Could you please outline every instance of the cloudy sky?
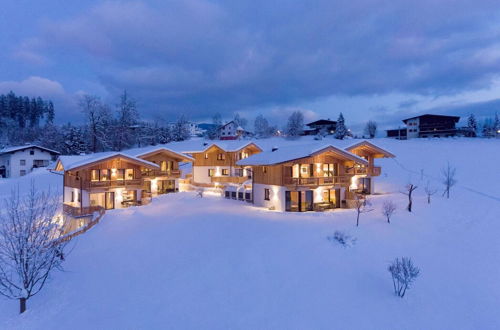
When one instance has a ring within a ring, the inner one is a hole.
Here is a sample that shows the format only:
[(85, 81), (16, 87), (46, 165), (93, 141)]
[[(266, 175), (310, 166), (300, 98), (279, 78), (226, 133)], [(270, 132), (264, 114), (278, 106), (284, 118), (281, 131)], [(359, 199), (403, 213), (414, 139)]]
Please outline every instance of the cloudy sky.
[(0, 94), (10, 90), (23, 95), (39, 95), (55, 100), (58, 121), (81, 121), (75, 101), (82, 93), (97, 94), (112, 104), (124, 88), (136, 99), (145, 117), (154, 118), (159, 115), (174, 120), (182, 111), (195, 120), (205, 120), (217, 111), (228, 119), (237, 111), (250, 119), (261, 112), (279, 124), (291, 112), (297, 109), (304, 111), (307, 119), (336, 118), (341, 110), (352, 126), (373, 118), (383, 125), (397, 125), (400, 119), (423, 112), (490, 115), (500, 110), (500, 5), (498, 1), (425, 0), (405, 1), (344, 0), (272, 1), (251, 0), (75, 1), (51, 0), (37, 1), (2, 1), (0, 13)]

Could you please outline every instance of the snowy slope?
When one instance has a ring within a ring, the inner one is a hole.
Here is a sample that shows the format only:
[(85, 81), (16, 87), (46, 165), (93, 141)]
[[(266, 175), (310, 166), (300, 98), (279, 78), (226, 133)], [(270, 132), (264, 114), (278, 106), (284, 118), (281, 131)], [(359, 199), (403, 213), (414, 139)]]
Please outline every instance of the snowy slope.
[[(18, 317), (16, 302), (0, 299), (0, 329), (13, 329), (321, 329), (498, 329), (500, 324), (497, 311), (500, 306), (500, 242), (500, 197), (499, 184), (500, 140), (461, 139), (396, 141), (380, 139), (376, 143), (397, 155), (396, 159), (377, 160), (383, 167), (383, 173), (377, 180), (377, 188), (384, 193), (372, 197), (376, 211), (362, 215), (360, 227), (356, 228), (354, 210), (339, 210), (334, 212), (297, 214), (266, 211), (242, 202), (208, 196), (202, 199), (191, 193), (172, 194), (157, 198), (148, 206), (108, 212), (100, 224), (84, 235), (76, 239), (64, 273), (56, 273), (43, 292), (28, 302), (28, 312)], [(386, 266), (397, 256), (411, 256), (423, 272), (405, 299), (395, 298)], [(441, 168), (448, 162), (457, 167), (458, 184), (449, 201), (436, 194), (431, 205), (427, 205), (422, 187), (428, 179), (437, 179)], [(398, 192), (409, 179), (418, 185), (413, 214), (404, 211), (406, 197)], [(352, 248), (340, 247), (325, 239), (336, 230), (344, 230), (358, 239)], [(380, 203), (389, 198), (397, 202), (399, 208), (391, 224), (386, 224), (380, 213)], [(0, 183), (0, 195), (11, 184)], [(281, 142), (271, 139), (263, 142), (270, 146)], [(57, 178), (40, 175), (45, 180)], [(294, 143), (308, 142), (304, 139)]]

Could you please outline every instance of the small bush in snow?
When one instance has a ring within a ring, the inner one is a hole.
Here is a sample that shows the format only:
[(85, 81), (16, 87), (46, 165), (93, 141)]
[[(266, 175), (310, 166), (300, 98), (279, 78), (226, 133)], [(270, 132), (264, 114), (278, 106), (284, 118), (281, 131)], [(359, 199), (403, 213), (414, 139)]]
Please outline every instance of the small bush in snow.
[(415, 266), (410, 258), (403, 257), (401, 258), (396, 258), (393, 262), (388, 268), (388, 270), (391, 274), (393, 282), (394, 291), (397, 296), (403, 297), (410, 286), (415, 280), (419, 276), (420, 270)]
[(344, 247), (350, 247), (354, 245), (357, 239), (343, 232), (339, 231), (335, 231), (333, 236), (331, 236), (327, 237), (328, 240), (332, 242), (336, 242)]

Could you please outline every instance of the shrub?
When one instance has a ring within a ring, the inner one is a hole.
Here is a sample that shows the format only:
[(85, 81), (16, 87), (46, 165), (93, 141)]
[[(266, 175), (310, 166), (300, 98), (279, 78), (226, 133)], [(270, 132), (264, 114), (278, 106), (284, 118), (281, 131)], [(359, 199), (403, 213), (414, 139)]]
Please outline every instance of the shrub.
[(410, 286), (416, 279), (420, 273), (420, 270), (415, 266), (410, 258), (403, 257), (401, 258), (396, 258), (393, 262), (388, 268), (388, 271), (391, 273), (393, 284), (395, 294), (400, 297), (404, 297), (405, 293), (410, 287)]
[(333, 236), (331, 236), (327, 237), (328, 240), (332, 242), (336, 242), (344, 247), (349, 247), (353, 246), (356, 242), (356, 238), (354, 238), (351, 236), (343, 232), (339, 231), (335, 231)]

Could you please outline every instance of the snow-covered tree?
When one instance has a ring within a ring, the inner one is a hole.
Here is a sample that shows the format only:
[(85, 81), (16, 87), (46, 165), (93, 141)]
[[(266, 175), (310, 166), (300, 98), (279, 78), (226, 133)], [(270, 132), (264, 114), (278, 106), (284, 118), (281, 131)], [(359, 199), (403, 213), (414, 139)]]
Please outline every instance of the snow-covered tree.
[(207, 138), (212, 139), (210, 140), (218, 139), (219, 137), (219, 130), (218, 130), (222, 125), (222, 118), (220, 114), (221, 113), (216, 113), (212, 118), (212, 128), (208, 130), (207, 134)]
[(62, 141), (63, 139), (61, 151), (63, 154), (70, 155), (79, 155), (87, 151), (87, 146), (84, 133), (81, 127), (74, 126), (69, 123), (66, 125), (61, 127)]
[(337, 120), (336, 129), (334, 135), (335, 138), (338, 139), (342, 140), (343, 139), (348, 135), (348, 131), (345, 125), (345, 121), (344, 117), (342, 113), (341, 112)]
[(248, 122), (246, 118), (241, 117), (239, 113), (236, 113), (236, 114), (233, 120), (236, 124), (236, 125), (241, 127), (245, 129), (248, 123)]
[(173, 141), (181, 141), (188, 140), (190, 137), (189, 123), (185, 117), (184, 115), (181, 115), (177, 121), (174, 124), (171, 129), (171, 136)]
[(395, 203), (391, 200), (385, 200), (382, 206), (382, 216), (383, 214), (386, 218), (388, 223), (390, 223), (390, 219), (396, 210), (397, 208)]
[(473, 113), (471, 113), (468, 118), (467, 121), (467, 127), (469, 132), (469, 136), (471, 137), (475, 137), (477, 132), (477, 121)]
[(269, 137), (271, 133), (268, 121), (267, 120), (264, 116), (260, 114), (255, 118), (254, 127), (254, 132), (256, 137), (261, 138), (265, 138)]
[(303, 115), (301, 111), (294, 111), (290, 116), (288, 119), (287, 125), (285, 131), (285, 133), (288, 137), (295, 138), (299, 136), (303, 133), (304, 119)]
[(367, 198), (360, 194), (355, 194), (354, 199), (354, 206), (356, 210), (357, 214), (356, 221), (356, 226), (359, 226), (359, 222), (360, 216), (363, 213), (367, 213), (373, 211), (372, 205), (368, 198)]
[(64, 259), (64, 250), (67, 243), (57, 240), (63, 235), (60, 227), (55, 221), (56, 213), (59, 206), (58, 195), (54, 194), (36, 191), (33, 181), (28, 195), (21, 197), (19, 190), (13, 191), (10, 198), (5, 199), (0, 218), (0, 293), (6, 297), (19, 300), (21, 314), (26, 310), (26, 303), (28, 299), (40, 292), (46, 283), (52, 270), (59, 268)]
[(135, 100), (131, 99), (125, 90), (120, 96), (119, 102), (117, 105), (117, 117), (115, 123), (114, 145), (115, 149), (119, 151), (125, 149), (132, 147), (136, 141), (136, 130), (139, 119), (139, 114), (138, 114)]
[(373, 138), (376, 136), (377, 128), (377, 124), (375, 121), (371, 120), (369, 120), (366, 125), (364, 131), (364, 132), (369, 138)]
[(110, 137), (114, 132), (110, 126), (111, 119), (111, 114), (109, 108), (101, 102), (100, 98), (94, 95), (83, 95), (79, 101), (79, 106), (84, 116), (86, 125), (86, 130), (88, 137), (88, 144), (91, 152), (102, 151), (108, 149), (107, 141), (107, 137)]

